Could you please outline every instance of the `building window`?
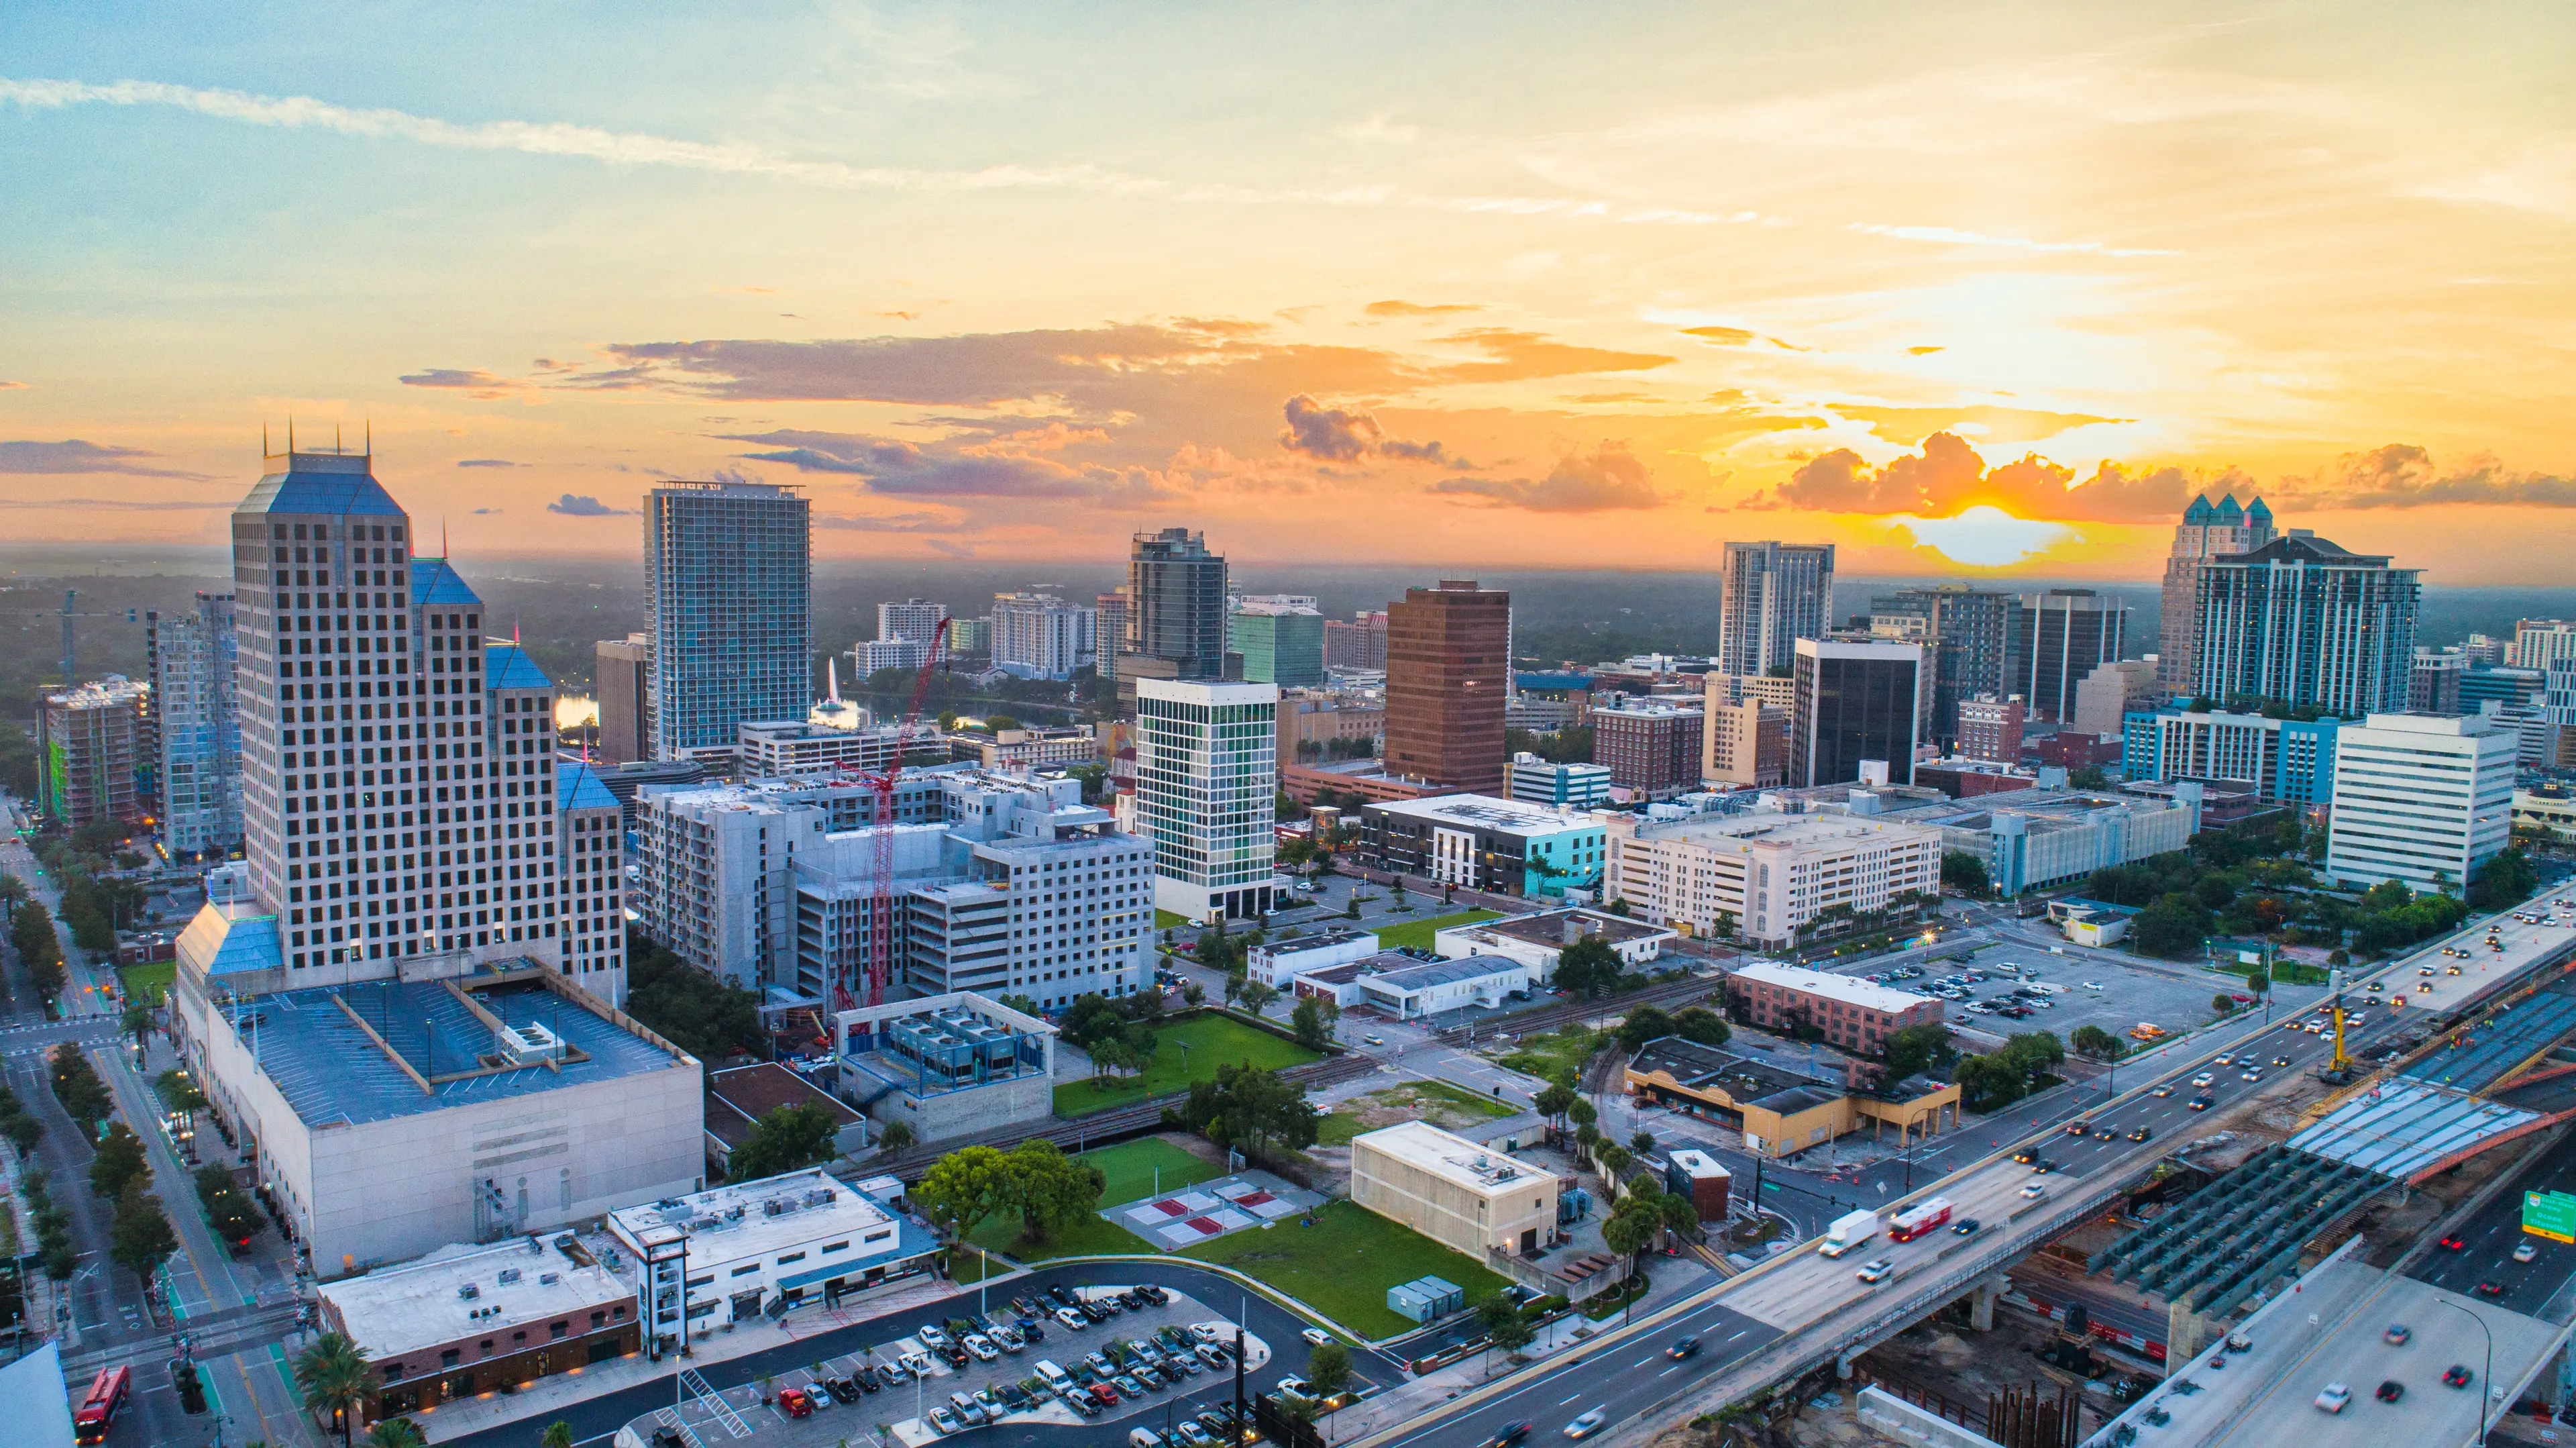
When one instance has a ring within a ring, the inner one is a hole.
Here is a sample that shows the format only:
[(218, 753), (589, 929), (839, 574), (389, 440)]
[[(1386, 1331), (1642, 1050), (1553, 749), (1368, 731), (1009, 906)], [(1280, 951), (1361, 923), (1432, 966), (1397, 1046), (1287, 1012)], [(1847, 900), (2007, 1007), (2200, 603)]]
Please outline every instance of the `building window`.
[(734, 1268), (728, 1275), (738, 1277), (759, 1271), (760, 1264), (755, 1262)]
[(801, 1250), (794, 1253), (781, 1255), (777, 1260), (777, 1265), (783, 1267), (804, 1260), (807, 1254)]

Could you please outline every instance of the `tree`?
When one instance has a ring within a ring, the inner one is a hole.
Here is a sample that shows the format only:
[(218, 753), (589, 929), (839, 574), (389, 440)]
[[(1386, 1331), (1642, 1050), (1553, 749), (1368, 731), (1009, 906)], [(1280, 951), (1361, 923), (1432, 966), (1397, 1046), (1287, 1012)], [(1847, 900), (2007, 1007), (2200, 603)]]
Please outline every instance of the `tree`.
[(1689, 1197), (1668, 1191), (1661, 1199), (1661, 1211), (1664, 1225), (1667, 1231), (1688, 1236), (1695, 1240), (1701, 1228), (1701, 1221), (1696, 1203)]
[(1215, 1143), (1238, 1147), (1257, 1158), (1273, 1147), (1294, 1150), (1313, 1145), (1317, 1137), (1319, 1115), (1302, 1090), (1282, 1080), (1275, 1072), (1244, 1064), (1220, 1067), (1215, 1079), (1194, 1082), (1179, 1115), (1185, 1125)]
[(1292, 1014), (1291, 1023), (1298, 1042), (1309, 1050), (1322, 1051), (1332, 1038), (1333, 1029), (1340, 1012), (1337, 1004), (1318, 996), (1301, 997)]
[(1003, 1193), (1007, 1207), (1020, 1213), (1023, 1242), (1043, 1242), (1054, 1229), (1094, 1211), (1105, 1188), (1105, 1175), (1099, 1168), (1067, 1157), (1048, 1139), (1033, 1137), (1023, 1141), (1005, 1156)]
[(2076, 789), (2099, 790), (2108, 788), (2110, 783), (2106, 771), (2099, 765), (2086, 765), (2071, 771), (2068, 778), (2069, 786)]
[(1628, 1149), (1613, 1142), (1605, 1144), (1595, 1153), (1595, 1158), (1603, 1174), (1615, 1181), (1631, 1162), (1632, 1157)]
[(1598, 1111), (1592, 1102), (1577, 1095), (1567, 1109), (1567, 1115), (1578, 1127), (1594, 1125), (1598, 1118)]
[(2167, 958), (2182, 958), (2200, 950), (2208, 932), (2208, 916), (2193, 898), (2178, 892), (2162, 894), (2131, 921), (2131, 941), (2140, 952)]
[(725, 984), (636, 932), (630, 932), (627, 1014), (709, 1065), (736, 1054), (764, 1052), (768, 1041), (759, 1021), (757, 997), (751, 992)]
[(1731, 1037), (1731, 1028), (1722, 1016), (1706, 1007), (1691, 1006), (1675, 1014), (1673, 1020), (1675, 1033), (1687, 1040), (1703, 1045), (1724, 1046)]
[(567, 1421), (557, 1420), (545, 1429), (539, 1440), (539, 1448), (573, 1448), (575, 1437), (573, 1428)]
[(2070, 1038), (2073, 1049), (2079, 1054), (2097, 1060), (2113, 1060), (2126, 1053), (2126, 1045), (2118, 1037), (2097, 1026), (2088, 1025), (2075, 1028)]
[[(373, 1424), (365, 1441), (369, 1448), (427, 1448), (427, 1443), (421, 1429), (408, 1417), (396, 1417)], [(569, 1425), (559, 1422), (549, 1428), (541, 1439), (541, 1448), (570, 1448), (571, 1441)], [(552, 1436), (557, 1428), (563, 1429), (565, 1435), (559, 1444)]]
[(1576, 1125), (1575, 1136), (1579, 1156), (1589, 1159), (1603, 1138), (1600, 1131), (1594, 1123), (1587, 1121)]
[(1488, 1353), (1487, 1368), (1491, 1369), (1491, 1349), (1500, 1348), (1507, 1354), (1528, 1343), (1533, 1335), (1510, 1293), (1498, 1291), (1478, 1304), (1477, 1311), (1480, 1325), (1487, 1339)]
[(1204, 1005), (1206, 992), (1202, 983), (1194, 979), (1185, 981), (1182, 987), (1182, 993), (1185, 1003), (1194, 1008)]
[(1618, 1032), (1618, 1039), (1622, 1048), (1633, 1055), (1651, 1041), (1678, 1033), (1674, 1018), (1654, 1004), (1641, 1003), (1629, 1009)]
[(929, 1168), (910, 1195), (930, 1223), (954, 1241), (963, 1241), (990, 1216), (1013, 1204), (1010, 1192), (1010, 1169), (1003, 1153), (991, 1146), (967, 1146), (947, 1153)]
[(1626, 1259), (1630, 1275), (1634, 1272), (1636, 1257), (1655, 1241), (1664, 1227), (1660, 1196), (1632, 1195), (1621, 1200), (1603, 1225), (1603, 1238), (1606, 1245)]
[(1992, 888), (1984, 859), (1964, 849), (1944, 852), (1940, 867), (1942, 884), (1972, 897), (1983, 897)]
[(228, 1243), (246, 1243), (267, 1225), (266, 1219), (252, 1200), (238, 1190), (225, 1190), (206, 1203), (209, 1216), (218, 1234)]
[(2539, 886), (2538, 872), (2518, 844), (2486, 860), (2472, 870), (2467, 895), (2468, 904), (2480, 910), (2501, 910), (2528, 899)]
[(1343, 1392), (1350, 1384), (1353, 1373), (1348, 1347), (1338, 1337), (1312, 1347), (1308, 1357), (1308, 1364), (1304, 1375), (1318, 1399), (1329, 1402)]
[(48, 1058), (53, 1089), (59, 1102), (87, 1133), (94, 1135), (98, 1124), (112, 1113), (113, 1106), (109, 1092), (79, 1047), (69, 1041), (55, 1046)]
[(879, 1132), (878, 1143), (888, 1153), (899, 1152), (913, 1145), (916, 1139), (915, 1130), (906, 1122), (898, 1120), (883, 1124)]
[(1265, 1014), (1269, 1006), (1279, 998), (1279, 990), (1256, 979), (1247, 979), (1239, 995), (1242, 1008), (1256, 1017)]
[(110, 1258), (131, 1269), (147, 1288), (160, 1264), (180, 1244), (156, 1196), (148, 1190), (148, 1178), (137, 1182), (120, 1200), (110, 1228)]
[(839, 1154), (834, 1139), (839, 1127), (837, 1119), (819, 1103), (810, 1101), (773, 1108), (756, 1122), (749, 1137), (732, 1152), (727, 1164), (727, 1176), (736, 1182), (749, 1181), (800, 1170), (829, 1161)]
[(1631, 1150), (1640, 1155), (1650, 1153), (1654, 1150), (1656, 1139), (1650, 1130), (1640, 1129), (1633, 1133), (1629, 1143)]
[(1615, 989), (1624, 964), (1609, 943), (1597, 936), (1588, 936), (1561, 949), (1553, 977), (1557, 986), (1577, 995), (1595, 999)]
[(110, 1125), (95, 1151), (89, 1174), (93, 1189), (101, 1199), (121, 1199), (129, 1185), (138, 1181), (148, 1183), (151, 1175), (142, 1140), (120, 1121)]
[(1902, 1080), (1926, 1069), (1949, 1049), (1950, 1033), (1947, 1027), (1939, 1023), (1928, 1022), (1898, 1029), (1882, 1038), (1880, 1050), (1887, 1067), (1886, 1079), (1892, 1082)]
[(120, 1021), (120, 1033), (132, 1039), (138, 1049), (146, 1045), (146, 1039), (154, 1027), (154, 1018), (152, 1010), (144, 1004), (127, 1004), (122, 1013)]
[(294, 1378), (302, 1394), (303, 1406), (309, 1411), (338, 1417), (345, 1446), (351, 1441), (356, 1407), (371, 1385), (371, 1375), (365, 1358), (347, 1336), (327, 1332), (296, 1357), (293, 1366)]
[(1551, 1082), (1534, 1095), (1532, 1107), (1554, 1126), (1560, 1126), (1569, 1109), (1579, 1098), (1571, 1088), (1562, 1084)]
[(2224, 1015), (2232, 1013), (2236, 1004), (2231, 995), (2225, 992), (2217, 992), (2211, 998), (2211, 1007), (2214, 1013)]
[(996, 997), (997, 1003), (1004, 1007), (1034, 1017), (1043, 1016), (1043, 1010), (1033, 998), (1021, 993), (1008, 993)]
[(1087, 992), (1077, 996), (1064, 1013), (1059, 1026), (1061, 1038), (1079, 1048), (1088, 1050), (1094, 1040), (1121, 1033), (1128, 1020), (1109, 999), (1095, 992)]

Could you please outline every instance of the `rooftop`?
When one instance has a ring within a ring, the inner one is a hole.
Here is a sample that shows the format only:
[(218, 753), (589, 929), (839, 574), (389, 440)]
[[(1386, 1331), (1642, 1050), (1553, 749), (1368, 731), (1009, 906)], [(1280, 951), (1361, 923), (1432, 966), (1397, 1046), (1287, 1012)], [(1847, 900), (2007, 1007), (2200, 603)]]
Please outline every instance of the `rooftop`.
[(1667, 1036), (1647, 1043), (1629, 1062), (1627, 1069), (1637, 1075), (1664, 1075), (1680, 1086), (1700, 1091), (1719, 1090), (1737, 1103), (1758, 1102), (1770, 1108), (1785, 1098), (1794, 1102), (1782, 1110), (1809, 1104), (1801, 1092), (1823, 1092), (1821, 1099), (1833, 1099), (1843, 1093), (1831, 1085), (1759, 1060), (1676, 1036)]
[[(610, 1213), (611, 1229), (633, 1246), (677, 1232), (691, 1238), (690, 1266), (764, 1256), (822, 1237), (852, 1234), (855, 1243), (866, 1243), (868, 1232), (895, 1230), (897, 1219), (883, 1207), (819, 1168), (719, 1187)], [(889, 1236), (869, 1247), (852, 1247), (853, 1259), (880, 1255), (897, 1239)]]
[(236, 1030), (288, 1105), (308, 1127), (362, 1124), (495, 1099), (529, 1096), (697, 1064), (681, 1051), (658, 1045), (551, 989), (543, 968), (524, 962), (508, 975), (432, 981), (377, 981), (283, 991), (217, 1010), (217, 1018), (240, 1020)]
[(1636, 837), (1652, 841), (1678, 841), (1721, 851), (1746, 852), (1756, 845), (1787, 848), (1822, 846), (1872, 835), (1929, 838), (1914, 819), (1888, 819), (1871, 815), (1784, 813), (1758, 810), (1737, 814), (1701, 814), (1674, 820), (1657, 820), (1640, 823)]
[(289, 452), (283, 456), (287, 470), (264, 475), (234, 512), (240, 514), (351, 515), (403, 516), (402, 510), (371, 475), (371, 458), (366, 454)]
[(2474, 1093), (2483, 1092), (2576, 1032), (2576, 982), (2561, 980), (2524, 999), (2505, 1006), (2467, 1030), (2455, 1033), (2452, 1043), (2404, 1067), (2402, 1076)]
[[(588, 1311), (633, 1296), (633, 1288), (595, 1263), (585, 1265), (558, 1251), (537, 1247), (531, 1238), (488, 1247), (456, 1246), (420, 1260), (321, 1285), (317, 1292), (336, 1310), (346, 1334), (369, 1360), (383, 1360), (500, 1328), (578, 1315), (574, 1332), (588, 1332)], [(488, 1317), (472, 1316), (495, 1307), (500, 1311)]]
[(1934, 998), (1850, 977), (1793, 965), (1766, 963), (1743, 966), (1731, 973), (1732, 980), (1763, 983), (1818, 995), (1875, 1010), (1897, 1014), (1917, 1006), (1934, 1004)]
[(2450, 1088), (2400, 1079), (2349, 1099), (2316, 1124), (2290, 1137), (2290, 1148), (2406, 1182), (2487, 1140), (2528, 1127), (2540, 1119), (2535, 1113), (2483, 1101)]
[(1571, 830), (1601, 827), (1587, 812), (1561, 810), (1478, 794), (1453, 794), (1417, 799), (1369, 803), (1367, 811), (1490, 830), (1509, 835), (1530, 836), (1554, 834)]
[(1544, 1183), (1553, 1192), (1555, 1179), (1551, 1173), (1493, 1152), (1469, 1140), (1417, 1120), (1362, 1134), (1352, 1140), (1355, 1149), (1362, 1145), (1482, 1197), (1493, 1197), (1507, 1190), (1525, 1190)]
[(823, 1108), (842, 1129), (863, 1119), (857, 1112), (776, 1061), (712, 1072), (706, 1089), (705, 1129), (734, 1148), (747, 1140), (758, 1121), (776, 1109), (812, 1104)]
[(1373, 932), (1336, 929), (1292, 938), (1270, 940), (1260, 947), (1273, 958), (1291, 957), (1301, 953), (1338, 948), (1361, 939), (1375, 940)]
[(553, 687), (551, 680), (518, 643), (487, 642), (485, 653), (486, 685), (493, 690), (549, 689)]
[(1399, 968), (1381, 970), (1373, 976), (1374, 981), (1398, 991), (1415, 991), (1479, 979), (1506, 972), (1526, 972), (1531, 968), (1524, 963), (1504, 957), (1488, 955), (1471, 955), (1466, 957), (1423, 963), (1410, 963)]
[(557, 767), (558, 809), (565, 811), (584, 809), (617, 809), (618, 803), (595, 768), (587, 763), (559, 763)]
[(200, 909), (181, 933), (180, 949), (189, 959), (206, 961), (209, 978), (280, 968), (284, 965), (276, 914), (251, 898), (210, 903)]
[(1550, 947), (1563, 946), (1565, 923), (1572, 921), (1584, 936), (1598, 936), (1614, 946), (1661, 936), (1672, 936), (1677, 932), (1640, 920), (1588, 909), (1570, 908), (1526, 914), (1451, 928), (1469, 939), (1484, 933)]

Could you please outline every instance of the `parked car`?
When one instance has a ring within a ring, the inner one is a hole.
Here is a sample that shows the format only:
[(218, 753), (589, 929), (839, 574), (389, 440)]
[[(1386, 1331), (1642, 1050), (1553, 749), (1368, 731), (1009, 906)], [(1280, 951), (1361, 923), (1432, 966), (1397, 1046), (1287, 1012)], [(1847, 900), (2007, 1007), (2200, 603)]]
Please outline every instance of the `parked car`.
[(1319, 1328), (1310, 1327), (1302, 1330), (1301, 1335), (1305, 1341), (1314, 1346), (1324, 1346), (1334, 1341), (1331, 1334)]
[(924, 1346), (935, 1350), (949, 1345), (951, 1340), (940, 1327), (925, 1325), (914, 1335)]
[(1166, 1448), (1165, 1439), (1159, 1434), (1148, 1428), (1139, 1427), (1130, 1430), (1127, 1440), (1130, 1448)]
[(1223, 1349), (1211, 1344), (1202, 1343), (1195, 1345), (1193, 1351), (1197, 1358), (1211, 1368), (1222, 1372), (1231, 1368), (1231, 1359)]
[(963, 1431), (964, 1425), (948, 1407), (933, 1407), (928, 1414), (929, 1425), (938, 1433), (943, 1436), (953, 1435)]
[(1214, 1441), (1213, 1437), (1194, 1420), (1182, 1419), (1175, 1423), (1171, 1434), (1188, 1448), (1208, 1448)]
[(1069, 1330), (1078, 1330), (1089, 1325), (1089, 1321), (1083, 1315), (1071, 1308), (1059, 1307), (1053, 1313), (1054, 1319)]
[(963, 1346), (978, 1361), (994, 1361), (1000, 1356), (1000, 1351), (991, 1340), (980, 1334), (970, 1334), (964, 1339)]
[(800, 1390), (792, 1387), (780, 1390), (777, 1396), (778, 1406), (792, 1418), (803, 1418), (811, 1415), (814, 1403)]

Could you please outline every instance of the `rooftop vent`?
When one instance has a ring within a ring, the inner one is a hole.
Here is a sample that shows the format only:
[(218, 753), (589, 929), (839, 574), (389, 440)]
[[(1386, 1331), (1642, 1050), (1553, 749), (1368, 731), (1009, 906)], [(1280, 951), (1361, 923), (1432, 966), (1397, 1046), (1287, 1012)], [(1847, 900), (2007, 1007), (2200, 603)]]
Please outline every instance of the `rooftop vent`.
[(519, 1268), (502, 1268), (498, 1274), (498, 1284), (507, 1285), (519, 1282), (522, 1278), (523, 1274)]
[(532, 1065), (565, 1055), (564, 1043), (553, 1032), (541, 1024), (502, 1025), (495, 1032), (497, 1054), (513, 1066)]
[(561, 1279), (559, 1273), (549, 1271), (540, 1274), (539, 1283), (543, 1286), (552, 1286), (558, 1284)]
[(469, 1282), (458, 1286), (457, 1294), (461, 1300), (473, 1300), (479, 1297), (479, 1288), (476, 1284)]

